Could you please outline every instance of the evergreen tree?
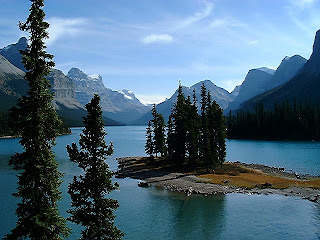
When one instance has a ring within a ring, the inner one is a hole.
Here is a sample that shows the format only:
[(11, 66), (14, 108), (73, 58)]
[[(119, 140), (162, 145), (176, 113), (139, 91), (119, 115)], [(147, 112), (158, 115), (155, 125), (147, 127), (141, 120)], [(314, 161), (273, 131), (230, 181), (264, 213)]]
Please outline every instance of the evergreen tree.
[(180, 83), (178, 90), (177, 100), (173, 107), (171, 115), (172, 122), (173, 124), (172, 141), (174, 141), (174, 144), (172, 149), (173, 155), (174, 164), (177, 166), (181, 167), (185, 163), (186, 149), (186, 135), (187, 131), (186, 116), (186, 109), (185, 98), (183, 93), (181, 84)]
[(200, 125), (199, 127), (200, 120), (196, 105), (196, 101), (195, 92), (194, 90), (193, 99), (193, 104), (189, 96), (186, 100), (186, 112), (187, 128), (186, 143), (188, 155), (189, 155), (188, 160), (188, 165), (193, 168), (197, 166), (197, 162), (199, 157), (199, 137), (200, 137), (199, 133)]
[(30, 9), (30, 13), (25, 23), (19, 23), (20, 29), (30, 33), (29, 45), (26, 50), (22, 52), (22, 61), (27, 71), (25, 75), (25, 79), (29, 85), (28, 95), (19, 99), (17, 108), (12, 109), (12, 116), (14, 120), (14, 130), (21, 135), (20, 144), (24, 147), (24, 152), (13, 155), (9, 162), (15, 170), (19, 171), (18, 178), (18, 191), (13, 195), (21, 199), (16, 212), (18, 220), (16, 226), (9, 235), (5, 239), (34, 239), (38, 240), (51, 239), (61, 239), (68, 236), (69, 231), (66, 225), (66, 220), (59, 215), (57, 203), (61, 198), (61, 193), (59, 189), (62, 175), (58, 170), (58, 166), (52, 148), (55, 144), (55, 140), (58, 133), (57, 129), (60, 123), (55, 110), (52, 104), (53, 95), (50, 91), (50, 85), (46, 78), (54, 64), (52, 60), (53, 56), (49, 54), (45, 51), (46, 47), (44, 41), (48, 36), (46, 30), (50, 25), (44, 21), (45, 15), (43, 10), (44, 4), (44, 0), (31, 0), (32, 4)]
[(154, 103), (152, 110), (151, 110), (153, 118), (152, 121), (153, 125), (154, 137), (154, 152), (156, 155), (157, 157), (157, 153), (160, 153), (161, 156), (165, 154), (166, 153), (165, 138), (165, 122), (162, 114), (158, 113), (156, 110), (155, 104)]
[(146, 137), (145, 152), (151, 157), (153, 155), (154, 151), (154, 145), (153, 134), (153, 130), (151, 120), (148, 122), (148, 126), (146, 130)]
[(86, 106), (88, 114), (84, 119), (85, 128), (80, 136), (80, 151), (74, 142), (71, 146), (67, 145), (67, 149), (71, 161), (77, 163), (79, 167), (84, 170), (84, 174), (74, 178), (72, 183), (70, 183), (68, 193), (70, 194), (72, 202), (71, 203), (72, 209), (68, 211), (71, 215), (70, 220), (75, 223), (84, 226), (81, 239), (94, 239), (98, 240), (107, 239), (121, 239), (123, 234), (114, 224), (115, 217), (112, 211), (119, 207), (118, 201), (113, 199), (106, 198), (105, 195), (118, 188), (118, 185), (112, 183), (111, 178), (113, 174), (109, 169), (108, 165), (105, 161), (106, 157), (113, 153), (113, 147), (112, 143), (108, 146), (105, 141), (106, 134), (104, 128), (104, 124), (102, 118), (102, 111), (99, 103), (101, 98), (95, 94), (93, 98)]
[(217, 157), (218, 159), (217, 152), (217, 114), (216, 101), (212, 102), (210, 92), (208, 92), (207, 95), (208, 106), (207, 107), (208, 130), (209, 146), (209, 150), (210, 154), (208, 158), (206, 160), (206, 164), (208, 168), (214, 168), (217, 164)]
[(225, 160), (226, 156), (226, 123), (225, 118), (223, 114), (223, 111), (216, 101), (213, 101), (212, 106), (213, 109), (215, 113), (215, 133), (216, 131), (215, 140), (216, 138), (215, 145), (216, 143), (215, 150), (217, 151), (215, 155), (216, 156), (215, 165), (219, 165), (222, 169), (222, 165)]
[(209, 168), (210, 159), (211, 155), (210, 146), (210, 141), (209, 124), (209, 120), (208, 116), (209, 110), (209, 101), (207, 91), (205, 86), (204, 83), (201, 87), (201, 118), (200, 139), (200, 157), (203, 163)]
[(176, 148), (175, 145), (176, 142), (174, 140), (174, 127), (173, 122), (172, 115), (169, 115), (168, 123), (167, 128), (167, 156), (170, 161), (174, 161), (174, 152)]

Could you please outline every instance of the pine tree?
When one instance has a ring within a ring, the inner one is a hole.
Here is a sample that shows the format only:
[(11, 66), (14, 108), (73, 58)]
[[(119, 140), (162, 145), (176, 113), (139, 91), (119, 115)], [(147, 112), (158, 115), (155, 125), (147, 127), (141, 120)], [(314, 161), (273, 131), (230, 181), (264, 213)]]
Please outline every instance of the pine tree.
[(186, 109), (185, 98), (183, 93), (181, 84), (180, 83), (178, 90), (177, 100), (173, 107), (171, 115), (171, 117), (173, 125), (173, 130), (172, 141), (174, 141), (174, 147), (173, 149), (172, 147), (174, 164), (179, 167), (183, 166), (185, 162), (186, 152), (186, 135), (187, 131), (186, 116)]
[(158, 113), (156, 110), (155, 104), (154, 103), (152, 110), (151, 110), (153, 118), (152, 120), (154, 136), (154, 152), (156, 155), (156, 157), (159, 152), (162, 157), (166, 152), (165, 139), (165, 122), (162, 114)]
[(207, 91), (205, 86), (204, 83), (201, 87), (201, 118), (200, 139), (200, 157), (202, 161), (207, 167), (208, 170), (209, 166), (208, 164), (210, 161), (211, 154), (210, 147), (210, 143), (209, 122), (208, 116), (209, 108), (209, 104)]
[(200, 120), (196, 105), (196, 99), (195, 92), (194, 90), (193, 99), (193, 104), (189, 96), (186, 100), (186, 110), (187, 130), (186, 141), (187, 151), (189, 155), (188, 161), (188, 165), (193, 168), (197, 166), (197, 162), (199, 157), (199, 137), (200, 137), (199, 133), (200, 125), (199, 127)]
[(214, 149), (216, 152), (214, 155), (215, 158), (214, 163), (215, 166), (219, 164), (222, 169), (222, 165), (225, 160), (226, 156), (226, 127), (225, 118), (223, 114), (223, 111), (216, 101), (212, 101), (212, 108), (214, 112), (215, 132), (215, 145)]
[(102, 118), (102, 111), (99, 103), (101, 98), (95, 94), (93, 98), (86, 106), (88, 114), (84, 119), (85, 128), (80, 136), (80, 151), (74, 142), (71, 146), (67, 145), (67, 149), (71, 161), (77, 163), (79, 167), (84, 170), (84, 174), (74, 178), (72, 183), (70, 183), (68, 193), (70, 194), (72, 202), (71, 203), (72, 209), (68, 211), (71, 215), (70, 220), (75, 223), (84, 226), (81, 239), (95, 239), (99, 240), (106, 239), (121, 239), (123, 234), (114, 224), (115, 217), (112, 211), (119, 207), (118, 201), (113, 199), (106, 198), (105, 195), (118, 188), (118, 185), (112, 183), (111, 178), (113, 174), (109, 169), (108, 165), (105, 161), (106, 157), (113, 153), (113, 147), (112, 143), (108, 146), (105, 141), (105, 135), (104, 124)]
[(167, 128), (167, 157), (170, 161), (174, 161), (174, 152), (176, 148), (175, 145), (176, 142), (174, 140), (174, 127), (173, 122), (172, 115), (169, 115), (168, 123)]
[(153, 131), (151, 120), (148, 122), (148, 126), (146, 130), (146, 138), (145, 151), (151, 158), (154, 152), (154, 148)]
[(52, 104), (53, 95), (50, 91), (50, 85), (46, 78), (54, 64), (52, 60), (53, 56), (49, 54), (45, 51), (46, 47), (44, 41), (48, 36), (46, 30), (50, 25), (44, 21), (45, 15), (43, 10), (44, 4), (44, 0), (31, 0), (32, 4), (30, 9), (30, 13), (25, 23), (19, 23), (20, 29), (30, 33), (29, 45), (26, 50), (22, 52), (22, 61), (27, 71), (25, 75), (25, 79), (29, 85), (28, 95), (19, 99), (17, 108), (12, 109), (12, 116), (14, 120), (14, 130), (21, 135), (20, 144), (24, 147), (24, 152), (13, 155), (9, 162), (15, 170), (19, 171), (18, 178), (18, 191), (13, 195), (21, 199), (16, 212), (18, 220), (16, 226), (9, 235), (5, 239), (61, 239), (68, 236), (69, 231), (66, 225), (66, 220), (60, 216), (57, 204), (61, 197), (61, 193), (59, 189), (62, 175), (58, 170), (58, 166), (52, 148), (55, 144), (55, 140), (58, 133), (57, 129), (60, 123), (55, 110)]
[(166, 150), (165, 127), (165, 123), (163, 115), (158, 113), (155, 120), (154, 134), (155, 138), (154, 139), (155, 151), (160, 153), (161, 157), (162, 156), (166, 154)]

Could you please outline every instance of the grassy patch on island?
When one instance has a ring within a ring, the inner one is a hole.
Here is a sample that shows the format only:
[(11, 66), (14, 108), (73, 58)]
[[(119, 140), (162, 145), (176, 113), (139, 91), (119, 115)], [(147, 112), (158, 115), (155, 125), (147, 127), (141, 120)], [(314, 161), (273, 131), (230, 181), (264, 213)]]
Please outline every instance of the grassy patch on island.
[(264, 187), (282, 189), (287, 188), (291, 186), (302, 187), (320, 188), (320, 178), (304, 179), (291, 179), (283, 177), (273, 176), (258, 170), (248, 168), (232, 163), (224, 163), (222, 169), (218, 168), (218, 169), (209, 174), (202, 174), (196, 175), (201, 178), (208, 179), (210, 183), (236, 187), (247, 188), (255, 188), (253, 187), (266, 188)]

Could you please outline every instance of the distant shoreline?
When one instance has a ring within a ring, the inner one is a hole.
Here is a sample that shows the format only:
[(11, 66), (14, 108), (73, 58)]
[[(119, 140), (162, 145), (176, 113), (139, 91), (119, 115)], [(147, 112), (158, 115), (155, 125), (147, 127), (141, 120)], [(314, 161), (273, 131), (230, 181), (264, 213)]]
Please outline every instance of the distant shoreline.
[(6, 139), (19, 138), (17, 136), (0, 136), (0, 139)]
[[(273, 194), (277, 194), (287, 196), (292, 196), (302, 198), (314, 202), (320, 202), (320, 189), (318, 188), (300, 187), (292, 186), (282, 189), (268, 187), (267, 182), (260, 187), (249, 188), (243, 187), (238, 187), (222, 184), (214, 184), (210, 182), (211, 179), (200, 177), (190, 173), (181, 173), (148, 168), (135, 163), (144, 158), (140, 157), (117, 158), (119, 164), (118, 171), (116, 175), (117, 178), (124, 178), (126, 177), (143, 180), (139, 185), (147, 187), (151, 185), (156, 186), (160, 186), (171, 191), (184, 192), (188, 197), (192, 194), (201, 194), (205, 196), (218, 194), (239, 193), (250, 195), (253, 194), (262, 194), (266, 195)], [(265, 174), (287, 179), (297, 179), (296, 173), (292, 173), (286, 172), (280, 169), (259, 164), (247, 164), (239, 162), (229, 164), (236, 164), (242, 167), (256, 171), (261, 171)], [(301, 175), (301, 179), (306, 177), (317, 179), (318, 177), (307, 175)], [(305, 180), (297, 180), (302, 182)]]

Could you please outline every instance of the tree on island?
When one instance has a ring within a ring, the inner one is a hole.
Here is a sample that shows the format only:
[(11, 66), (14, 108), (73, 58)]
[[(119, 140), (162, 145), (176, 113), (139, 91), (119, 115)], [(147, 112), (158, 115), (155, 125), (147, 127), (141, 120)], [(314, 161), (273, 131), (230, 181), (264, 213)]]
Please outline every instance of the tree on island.
[(205, 85), (203, 84), (201, 87), (201, 117), (200, 138), (200, 158), (202, 161), (207, 167), (207, 170), (211, 165), (212, 153), (211, 151), (210, 140), (210, 136), (209, 121), (212, 119), (209, 119), (210, 105), (210, 99), (207, 97), (210, 96), (207, 92)]
[(170, 117), (172, 121), (172, 125), (171, 132), (167, 133), (171, 136), (172, 140), (173, 141), (170, 142), (175, 144), (172, 146), (168, 146), (168, 148), (172, 149), (172, 159), (175, 165), (179, 167), (183, 166), (185, 162), (186, 152), (186, 141), (187, 129), (186, 106), (186, 101), (182, 88), (181, 83), (179, 83), (179, 85), (177, 99), (173, 107)]
[(151, 157), (153, 156), (154, 150), (154, 142), (153, 137), (154, 139), (153, 133), (153, 129), (151, 119), (148, 123), (148, 126), (146, 130), (146, 137), (145, 152)]
[(148, 155), (152, 156), (153, 153), (155, 153), (157, 158), (157, 154), (160, 153), (161, 157), (165, 155), (167, 151), (166, 149), (165, 128), (165, 122), (162, 114), (158, 113), (154, 103), (152, 110), (151, 109), (152, 117), (153, 117), (148, 123), (148, 125), (146, 135), (147, 141), (145, 146), (145, 150)]
[(192, 103), (190, 98), (189, 96), (186, 100), (186, 116), (187, 114), (186, 123), (187, 127), (186, 142), (186, 146), (188, 154), (188, 161), (187, 165), (188, 165), (193, 168), (198, 166), (197, 161), (199, 157), (199, 148), (200, 132), (199, 134), (200, 128), (200, 119), (197, 108), (196, 103), (196, 99), (195, 90), (193, 90), (193, 101)]
[(58, 134), (57, 130), (60, 123), (52, 103), (53, 95), (50, 91), (50, 84), (46, 78), (54, 64), (52, 60), (53, 56), (45, 51), (46, 47), (44, 41), (48, 36), (47, 29), (50, 25), (44, 21), (45, 15), (43, 10), (44, 4), (44, 0), (31, 0), (31, 4), (30, 13), (25, 23), (19, 23), (20, 29), (30, 33), (29, 44), (26, 50), (22, 52), (22, 61), (27, 71), (25, 75), (25, 79), (29, 85), (28, 95), (19, 99), (17, 107), (12, 109), (13, 125), (14, 129), (21, 137), (20, 143), (25, 150), (21, 153), (17, 153), (11, 157), (9, 164), (13, 165), (13, 169), (19, 171), (18, 178), (18, 191), (13, 195), (21, 199), (16, 211), (17, 218), (18, 218), (16, 226), (10, 234), (6, 235), (5, 239), (61, 239), (69, 235), (69, 230), (66, 226), (66, 220), (60, 216), (57, 203), (61, 198), (61, 193), (59, 189), (62, 175), (58, 170), (58, 166), (52, 148), (55, 144), (55, 140)]
[(118, 201), (105, 196), (114, 190), (118, 189), (118, 183), (113, 184), (111, 180), (113, 174), (110, 170), (106, 161), (106, 156), (110, 156), (113, 152), (113, 144), (107, 145), (105, 139), (106, 133), (104, 129), (104, 124), (102, 118), (102, 111), (100, 105), (100, 98), (97, 94), (93, 98), (86, 106), (88, 114), (84, 119), (85, 127), (79, 141), (80, 147), (80, 151), (74, 142), (71, 146), (67, 145), (67, 150), (71, 161), (77, 163), (79, 167), (84, 170), (84, 174), (78, 177), (74, 176), (73, 182), (70, 183), (68, 192), (71, 197), (71, 205), (72, 209), (68, 211), (71, 215), (70, 220), (75, 223), (83, 226), (82, 239), (95, 239), (99, 240), (106, 239), (121, 239), (124, 234), (114, 225), (115, 216), (112, 212), (119, 207)]
[[(189, 95), (186, 99), (183, 93), (182, 87), (180, 82), (178, 90), (177, 99), (173, 106), (171, 113), (168, 120), (166, 145), (167, 153), (167, 158), (175, 167), (180, 168), (194, 169), (200, 167), (206, 167), (207, 170), (211, 170), (220, 165), (225, 161), (226, 153), (226, 143), (225, 145), (226, 131), (225, 120), (222, 110), (216, 101), (212, 101), (210, 93), (206, 89), (204, 83), (201, 88), (200, 115), (197, 107), (197, 103), (195, 91), (193, 91), (193, 102)], [(152, 132), (155, 127), (150, 124), (155, 121), (157, 114), (154, 106), (152, 113), (154, 117), (148, 124), (146, 137), (147, 141), (145, 146), (147, 154), (150, 154), (152, 147)]]

